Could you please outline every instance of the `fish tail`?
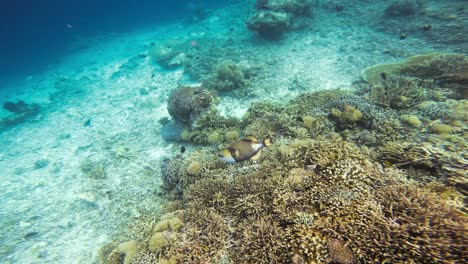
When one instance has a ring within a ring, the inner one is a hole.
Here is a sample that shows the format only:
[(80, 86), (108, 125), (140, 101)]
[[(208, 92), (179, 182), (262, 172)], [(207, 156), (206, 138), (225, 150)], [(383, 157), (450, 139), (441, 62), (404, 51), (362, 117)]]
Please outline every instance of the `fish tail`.
[(263, 141), (263, 145), (266, 147), (268, 147), (272, 145), (272, 143), (271, 138), (267, 137), (269, 138), (265, 138)]

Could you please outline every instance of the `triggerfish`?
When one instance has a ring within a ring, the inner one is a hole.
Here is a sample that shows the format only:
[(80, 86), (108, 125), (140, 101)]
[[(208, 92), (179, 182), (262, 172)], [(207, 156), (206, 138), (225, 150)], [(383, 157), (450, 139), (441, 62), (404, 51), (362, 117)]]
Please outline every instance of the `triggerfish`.
[(228, 163), (232, 163), (241, 162), (247, 160), (257, 161), (261, 157), (262, 153), (262, 149), (271, 145), (271, 140), (268, 138), (264, 139), (261, 144), (255, 137), (251, 136), (246, 137), (230, 144), (230, 145), (219, 152), (218, 157), (223, 161)]

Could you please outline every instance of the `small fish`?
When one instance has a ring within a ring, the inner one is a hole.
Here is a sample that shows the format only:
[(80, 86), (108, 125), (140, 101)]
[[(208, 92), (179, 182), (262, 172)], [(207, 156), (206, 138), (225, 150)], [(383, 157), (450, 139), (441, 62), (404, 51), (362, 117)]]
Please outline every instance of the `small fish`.
[(84, 126), (86, 126), (84, 127), (91, 126), (91, 118), (89, 118), (84, 122)]
[(180, 149), (180, 153), (182, 154), (186, 151), (186, 147), (184, 146), (183, 145)]
[(387, 80), (387, 74), (385, 72), (381, 72), (380, 75), (380, 76), (383, 80)]
[(256, 138), (252, 136), (248, 136), (240, 140), (232, 143), (227, 147), (219, 152), (218, 157), (223, 161), (227, 163), (232, 163), (241, 162), (247, 160), (257, 161), (261, 157), (262, 153), (262, 149), (271, 145), (271, 141), (270, 138), (265, 138), (261, 144)]

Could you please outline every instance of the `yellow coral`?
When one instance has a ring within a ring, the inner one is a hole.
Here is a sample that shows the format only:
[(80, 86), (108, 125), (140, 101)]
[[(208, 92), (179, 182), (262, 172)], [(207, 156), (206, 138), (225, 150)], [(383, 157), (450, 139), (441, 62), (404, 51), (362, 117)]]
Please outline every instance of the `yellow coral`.
[(422, 123), (418, 117), (419, 116), (413, 115), (407, 115), (402, 117), (403, 121), (407, 123), (408, 124), (413, 127), (418, 128), (422, 126)]
[(303, 122), (303, 126), (306, 128), (310, 129), (313, 128), (314, 124), (316, 120), (317, 119), (311, 116), (303, 116), (302, 118)]
[(230, 142), (235, 141), (239, 138), (240, 135), (238, 131), (234, 130), (226, 132), (225, 136), (226, 140), (226, 141)]
[(286, 145), (282, 145), (278, 147), (278, 150), (280, 154), (284, 157), (288, 156), (289, 155), (293, 152), (293, 149), (290, 147)]
[(135, 240), (131, 240), (126, 242), (125, 242), (118, 245), (117, 250), (118, 253), (124, 254), (124, 259), (123, 264), (127, 264), (131, 263), (132, 259), (135, 255), (137, 252), (137, 250), (138, 246), (136, 241)]
[(345, 105), (344, 110), (345, 111), (341, 111), (335, 108), (331, 108), (331, 115), (340, 122), (345, 123), (354, 123), (358, 121), (362, 118), (362, 112), (354, 108), (353, 106), (349, 105)]
[(452, 132), (453, 130), (451, 126), (444, 124), (435, 124), (431, 126), (431, 131), (437, 134), (442, 135), (446, 135)]
[(214, 133), (209, 134), (207, 139), (209, 143), (213, 144), (215, 143), (219, 143), (221, 139), (221, 135), (217, 132), (212, 132)]
[(188, 166), (186, 169), (187, 174), (194, 176), (200, 174), (202, 170), (202, 166), (200, 162), (196, 161), (192, 161)]
[(162, 232), (157, 232), (150, 238), (149, 243), (149, 250), (153, 252), (161, 252), (169, 245), (171, 240), (174, 238), (174, 234), (170, 232), (166, 231)]
[(166, 219), (162, 220), (156, 224), (154, 228), (153, 227), (153, 232), (160, 232), (168, 230), (175, 231), (179, 230), (183, 225), (183, 223), (181, 219), (177, 217), (173, 217)]
[(181, 136), (180, 134), (182, 140), (185, 141), (190, 141), (190, 138), (191, 134), (189, 130), (185, 129), (181, 132)]

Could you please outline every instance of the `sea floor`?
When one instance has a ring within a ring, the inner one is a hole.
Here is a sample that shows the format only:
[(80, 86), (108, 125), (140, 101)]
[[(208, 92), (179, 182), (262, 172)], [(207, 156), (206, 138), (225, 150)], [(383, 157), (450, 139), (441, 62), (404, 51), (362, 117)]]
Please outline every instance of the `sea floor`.
[(164, 158), (178, 152), (180, 147), (179, 143), (167, 142), (161, 137), (159, 119), (170, 116), (165, 108), (168, 94), (180, 85), (193, 85), (197, 83), (184, 74), (183, 69), (165, 70), (152, 62), (151, 58), (137, 55), (147, 53), (152, 42), (159, 44), (171, 39), (198, 40), (199, 45), (223, 45), (230, 42), (230, 49), (236, 49), (241, 63), (260, 66), (263, 73), (246, 96), (241, 98), (234, 95), (223, 96), (218, 106), (221, 113), (240, 117), (253, 101), (263, 100), (285, 101), (305, 92), (334, 88), (351, 89), (353, 82), (358, 80), (363, 69), (378, 63), (399, 61), (411, 55), (432, 52), (465, 52), (457, 45), (446, 45), (415, 36), (400, 41), (399, 31), (382, 31), (368, 22), (368, 16), (377, 12), (376, 4), (359, 7), (350, 7), (339, 13), (325, 5), (316, 10), (311, 27), (290, 33), (279, 41), (271, 42), (259, 40), (244, 25), (248, 12), (247, 6), (238, 5), (214, 11), (210, 16), (199, 22), (155, 26), (128, 33), (81, 41), (70, 55), (41, 75), (27, 76), (3, 90), (2, 98), (36, 103), (42, 106), (40, 114), (29, 121), (4, 130), (0, 135), (0, 263), (98, 263), (98, 249), (139, 218), (152, 214), (157, 217), (161, 205), (158, 201), (159, 167)]

